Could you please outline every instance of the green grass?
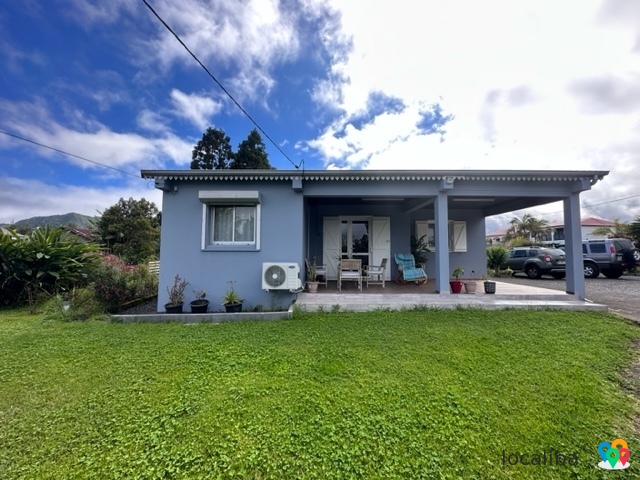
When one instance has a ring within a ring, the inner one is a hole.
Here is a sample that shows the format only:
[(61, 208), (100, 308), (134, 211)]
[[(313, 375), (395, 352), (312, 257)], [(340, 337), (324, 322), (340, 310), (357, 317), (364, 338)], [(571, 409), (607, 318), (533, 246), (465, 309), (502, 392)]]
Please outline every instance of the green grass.
[[(76, 323), (47, 322), (16, 310), (0, 312), (0, 478), (98, 478), (253, 478), (257, 479), (432, 478), (612, 478), (613, 473), (598, 470), (597, 444), (620, 437), (628, 441), (631, 454), (631, 472), (640, 468), (640, 436), (631, 428), (636, 409), (630, 389), (638, 387), (623, 374), (636, 359), (633, 344), (640, 339), (639, 329), (613, 316), (594, 313), (523, 311), (488, 312), (475, 310), (300, 314), (292, 320), (215, 325)], [(578, 466), (503, 466), (502, 452), (536, 454), (552, 450), (578, 455)]]

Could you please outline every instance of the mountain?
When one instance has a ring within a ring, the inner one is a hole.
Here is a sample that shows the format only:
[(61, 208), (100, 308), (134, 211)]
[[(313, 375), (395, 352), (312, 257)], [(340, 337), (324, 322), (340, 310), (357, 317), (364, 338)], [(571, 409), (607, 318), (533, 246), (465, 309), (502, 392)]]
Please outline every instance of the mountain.
[[(34, 229), (38, 227), (44, 227), (48, 225), (53, 228), (60, 226), (67, 226), (72, 225), (78, 228), (89, 229), (94, 229), (94, 222), (100, 218), (96, 216), (89, 216), (76, 213), (68, 213), (63, 215), (41, 216), (31, 218), (18, 221), (13, 224), (16, 228), (23, 228)], [(1, 226), (8, 226), (8, 224), (0, 225)]]

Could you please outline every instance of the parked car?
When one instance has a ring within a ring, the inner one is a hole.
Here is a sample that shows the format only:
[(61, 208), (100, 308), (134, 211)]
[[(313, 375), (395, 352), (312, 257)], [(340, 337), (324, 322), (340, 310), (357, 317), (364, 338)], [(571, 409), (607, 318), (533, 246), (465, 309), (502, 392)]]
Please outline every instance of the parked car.
[(592, 278), (596, 278), (601, 273), (608, 278), (618, 278), (627, 270), (640, 266), (640, 250), (636, 248), (631, 240), (623, 238), (609, 238), (598, 240), (586, 240), (582, 242), (584, 265), (584, 269), (585, 277)]
[(544, 275), (550, 275), (557, 279), (565, 278), (566, 272), (566, 267), (565, 252), (559, 249), (540, 247), (518, 247), (510, 249), (505, 265), (512, 270), (516, 273), (524, 273), (530, 278), (537, 279)]

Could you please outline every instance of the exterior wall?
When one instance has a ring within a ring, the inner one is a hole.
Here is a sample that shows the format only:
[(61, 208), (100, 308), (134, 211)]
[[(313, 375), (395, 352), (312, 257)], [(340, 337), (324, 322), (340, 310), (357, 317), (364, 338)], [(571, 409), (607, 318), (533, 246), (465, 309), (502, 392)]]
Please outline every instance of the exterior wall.
[[(260, 305), (269, 310), (287, 308), (295, 298), (295, 294), (284, 291), (262, 291), (262, 262), (291, 262), (300, 265), (300, 279), (304, 279), (303, 226), (303, 194), (293, 191), (290, 181), (274, 182), (258, 182), (248, 181), (234, 182), (188, 181), (176, 183), (178, 189), (177, 193), (165, 192), (163, 196), (158, 311), (164, 311), (164, 305), (168, 300), (167, 288), (173, 284), (174, 276), (178, 274), (189, 282), (185, 292), (185, 311), (189, 311), (188, 303), (194, 299), (194, 290), (206, 289), (211, 311), (223, 310), (222, 296), (229, 286), (228, 281), (235, 281), (235, 289), (244, 300), (244, 311)], [(203, 214), (203, 206), (198, 197), (199, 190), (259, 190), (261, 197), (261, 216), (259, 224), (261, 241), (259, 251), (202, 251), (201, 246)]]
[[(474, 270), (473, 277), (478, 278), (486, 274), (486, 252), (485, 229), (485, 219), (480, 211), (468, 210), (449, 210), (449, 220), (460, 221), (466, 222), (466, 232), (467, 248), (466, 252), (449, 252), (449, 266), (451, 270), (461, 266), (464, 269), (466, 278), (470, 278)], [(415, 222), (421, 220), (434, 220), (433, 210), (430, 212), (418, 212), (411, 217), (410, 227), (411, 229), (411, 235), (415, 235)], [(430, 278), (434, 278), (436, 274), (435, 259), (436, 252), (427, 253), (427, 259), (426, 272)]]

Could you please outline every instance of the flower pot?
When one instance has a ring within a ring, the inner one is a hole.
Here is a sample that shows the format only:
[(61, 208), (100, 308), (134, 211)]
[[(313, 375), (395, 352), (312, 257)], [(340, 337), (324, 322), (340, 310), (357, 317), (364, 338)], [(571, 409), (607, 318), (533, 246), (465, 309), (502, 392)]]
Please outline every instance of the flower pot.
[(468, 282), (464, 282), (464, 284), (465, 292), (469, 294), (473, 294), (476, 292), (476, 288), (477, 286), (475, 281), (466, 281)]
[(182, 313), (183, 311), (183, 303), (179, 303), (181, 304), (165, 304), (165, 307), (166, 313)]
[(209, 304), (209, 300), (195, 300), (191, 302), (190, 301), (191, 312), (194, 313), (207, 313)]
[(450, 285), (452, 293), (457, 294), (461, 293), (463, 285), (463, 282), (458, 280), (452, 280), (451, 282), (450, 280)]
[(484, 290), (486, 294), (495, 294), (496, 290), (496, 282), (490, 281), (485, 281), (484, 284)]
[(317, 293), (319, 282), (316, 281), (312, 282), (308, 281), (310, 282), (307, 282), (307, 289), (309, 293)]
[(239, 303), (235, 304), (226, 304), (224, 305), (226, 313), (230, 313), (241, 312), (242, 310), (242, 303)]

